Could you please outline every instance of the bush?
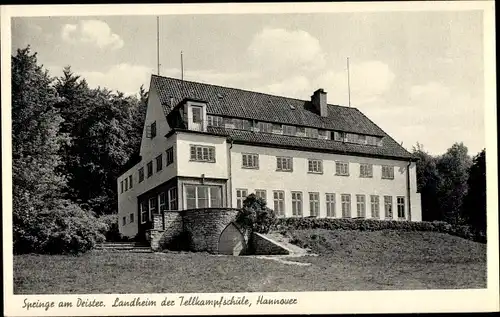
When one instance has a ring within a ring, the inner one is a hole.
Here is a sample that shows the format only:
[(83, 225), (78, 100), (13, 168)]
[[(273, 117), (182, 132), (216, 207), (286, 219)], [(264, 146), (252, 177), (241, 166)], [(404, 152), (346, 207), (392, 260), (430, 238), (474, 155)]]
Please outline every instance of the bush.
[(103, 229), (105, 229), (102, 233), (105, 237), (106, 241), (113, 242), (119, 242), (124, 240), (124, 239), (119, 231), (118, 218), (117, 214), (111, 214), (109, 215), (104, 215), (99, 217), (99, 220), (105, 224), (107, 226)]
[(453, 225), (443, 221), (425, 222), (397, 221), (393, 220), (358, 219), (330, 218), (279, 218), (276, 222), (270, 229), (276, 231), (285, 232), (289, 230), (317, 229), (336, 230), (353, 230), (368, 231), (389, 230), (412, 231), (431, 231), (449, 234), (484, 243), (486, 239), (484, 234), (477, 233), (473, 233), (468, 226), (462, 225)]
[(18, 210), (14, 212), (13, 236), (15, 253), (37, 253), (60, 254), (77, 254), (85, 252), (92, 249), (96, 244), (103, 241), (105, 237), (102, 232), (106, 230), (106, 225), (96, 218), (92, 212), (83, 210), (77, 205), (67, 200), (57, 200), (41, 210), (29, 209), (31, 210)]
[(237, 223), (247, 229), (260, 233), (266, 233), (270, 231), (276, 224), (277, 218), (273, 210), (267, 208), (265, 200), (259, 197), (255, 196), (255, 194), (250, 194), (243, 202), (243, 208), (239, 212), (237, 216)]

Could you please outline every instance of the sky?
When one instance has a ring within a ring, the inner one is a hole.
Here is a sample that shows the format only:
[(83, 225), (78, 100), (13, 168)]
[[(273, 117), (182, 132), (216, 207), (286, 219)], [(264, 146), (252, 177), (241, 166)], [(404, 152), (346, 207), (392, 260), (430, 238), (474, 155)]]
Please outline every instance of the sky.
[[(443, 154), (454, 142), (464, 142), (472, 156), (485, 147), (484, 110), (483, 21), (482, 11), (435, 11), (431, 12), (381, 12), (278, 14), (249, 14), (163, 15), (159, 17), (161, 75), (181, 78), (181, 50), (184, 64), (184, 79), (256, 91), (307, 100), (316, 89), (323, 88), (327, 93), (328, 104), (349, 105), (347, 58), (349, 63), (351, 106), (359, 109), (385, 131), (409, 150), (418, 142), (432, 155)], [(148, 88), (151, 74), (157, 74), (157, 22), (155, 16), (54, 16), (50, 17), (16, 17), (12, 19), (12, 52), (28, 45), (37, 53), (38, 59), (53, 76), (59, 76), (64, 66), (70, 66), (75, 73), (85, 78), (92, 87), (100, 86), (130, 94), (137, 93), (141, 84)]]

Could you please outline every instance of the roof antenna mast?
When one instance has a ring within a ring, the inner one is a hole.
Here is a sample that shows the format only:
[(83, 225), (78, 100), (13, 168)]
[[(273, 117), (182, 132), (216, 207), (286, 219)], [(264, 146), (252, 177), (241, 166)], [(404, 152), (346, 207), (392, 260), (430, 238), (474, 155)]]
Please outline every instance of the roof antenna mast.
[(157, 74), (159, 77), (160, 73), (160, 49), (159, 40), (160, 42), (159, 33), (159, 16), (157, 16)]
[(348, 106), (351, 107), (351, 101), (350, 84), (350, 74), (349, 61), (349, 57), (347, 57), (347, 71), (348, 87)]
[(183, 59), (183, 53), (181, 50), (181, 81), (185, 80), (184, 79), (184, 74)]

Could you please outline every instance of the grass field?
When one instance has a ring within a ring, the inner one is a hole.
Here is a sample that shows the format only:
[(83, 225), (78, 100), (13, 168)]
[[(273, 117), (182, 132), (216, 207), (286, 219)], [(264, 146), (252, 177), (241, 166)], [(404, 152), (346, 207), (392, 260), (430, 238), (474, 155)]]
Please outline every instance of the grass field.
[(378, 290), (482, 288), (486, 287), (486, 245), (449, 235), (430, 232), (408, 232), (386, 231), (370, 232), (346, 231), (304, 230), (290, 232), (296, 243), (310, 248), (320, 255), (313, 257), (290, 258), (286, 260), (311, 264), (307, 266), (287, 264), (272, 260), (252, 257), (215, 256), (199, 253), (116, 253), (92, 252), (79, 257), (69, 256), (25, 255), (14, 256), (14, 294), (87, 293), (139, 293), (294, 291)]

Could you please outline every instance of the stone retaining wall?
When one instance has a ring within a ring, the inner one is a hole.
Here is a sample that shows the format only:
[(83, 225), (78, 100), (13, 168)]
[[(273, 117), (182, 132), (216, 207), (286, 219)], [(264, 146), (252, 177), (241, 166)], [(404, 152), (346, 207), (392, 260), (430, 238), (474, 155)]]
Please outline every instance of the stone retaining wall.
[[(178, 211), (164, 211), (163, 216), (159, 214), (154, 215), (153, 220), (153, 228), (147, 231), (151, 248), (156, 251), (164, 249), (167, 244), (177, 237), (184, 233), (187, 240), (187, 246), (190, 251), (218, 253), (219, 241), (221, 234), (227, 226), (235, 221), (239, 210), (228, 208), (209, 208), (205, 209), (197, 209)], [(249, 234), (242, 231), (245, 242), (245, 250), (249, 240)]]
[(189, 246), (191, 251), (206, 251), (212, 253), (218, 253), (218, 248), (219, 238), (223, 230), (231, 223), (236, 220), (236, 216), (239, 210), (238, 209), (222, 208), (209, 208), (207, 209), (195, 209), (183, 211), (183, 227), (189, 238)]
[(290, 254), (290, 251), (282, 246), (261, 234), (254, 232), (252, 236), (252, 248), (253, 254), (260, 255), (286, 255)]

